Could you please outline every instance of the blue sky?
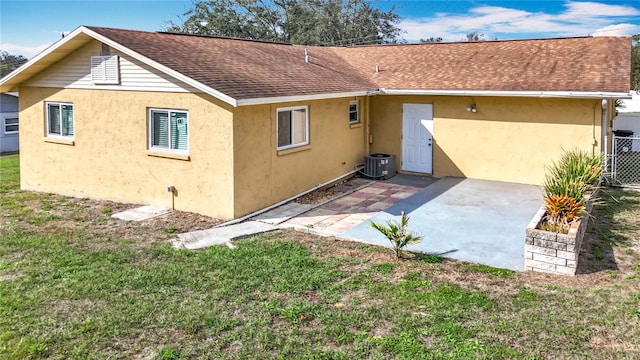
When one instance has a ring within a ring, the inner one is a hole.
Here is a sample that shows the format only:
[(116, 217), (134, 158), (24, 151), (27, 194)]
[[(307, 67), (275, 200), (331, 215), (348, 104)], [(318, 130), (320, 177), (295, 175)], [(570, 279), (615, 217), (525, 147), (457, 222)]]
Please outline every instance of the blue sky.
[[(549, 0), (527, 1), (484, 1), (480, 0), (458, 1), (381, 1), (377, 5), (386, 10), (393, 6), (402, 18), (400, 26), (405, 32), (402, 36), (409, 41), (416, 41), (421, 38), (440, 37), (447, 41), (455, 41), (463, 39), (467, 33), (475, 31), (485, 35), (486, 39), (512, 39), (596, 35), (627, 35), (640, 33), (640, 0), (614, 1), (563, 1)], [(16, 54), (32, 57), (59, 39), (62, 33), (69, 32), (81, 25), (91, 25), (153, 31), (165, 30), (168, 21), (180, 22), (180, 16), (192, 7), (192, 0), (94, 0), (72, 1), (42, 0), (38, 1), (20, 0), (0, 0), (0, 49)]]

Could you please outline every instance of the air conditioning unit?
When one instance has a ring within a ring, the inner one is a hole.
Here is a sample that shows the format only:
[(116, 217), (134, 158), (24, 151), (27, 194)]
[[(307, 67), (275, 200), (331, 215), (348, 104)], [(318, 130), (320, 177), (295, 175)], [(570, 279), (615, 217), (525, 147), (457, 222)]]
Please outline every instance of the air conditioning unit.
[(364, 168), (361, 173), (367, 177), (377, 179), (388, 179), (396, 175), (396, 168), (395, 155), (389, 154), (376, 153), (365, 156)]

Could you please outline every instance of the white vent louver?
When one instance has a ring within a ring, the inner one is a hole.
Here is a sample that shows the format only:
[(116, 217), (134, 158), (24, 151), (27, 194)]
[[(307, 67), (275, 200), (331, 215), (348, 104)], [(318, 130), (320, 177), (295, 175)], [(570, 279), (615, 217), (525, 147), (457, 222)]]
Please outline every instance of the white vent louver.
[(119, 59), (117, 55), (110, 56), (91, 56), (91, 70), (92, 82), (95, 84), (119, 84)]

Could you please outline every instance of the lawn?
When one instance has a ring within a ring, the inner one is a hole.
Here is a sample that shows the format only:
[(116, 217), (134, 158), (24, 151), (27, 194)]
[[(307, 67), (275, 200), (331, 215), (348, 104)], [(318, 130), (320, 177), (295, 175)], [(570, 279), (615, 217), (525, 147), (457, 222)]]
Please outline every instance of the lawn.
[[(514, 272), (423, 255), (397, 261), (390, 250), (292, 232), (276, 232), (236, 242), (238, 248), (214, 247), (201, 251), (175, 250), (171, 244), (176, 232), (211, 226), (217, 220), (179, 212), (152, 221), (129, 223), (109, 218), (111, 213), (132, 205), (19, 190), (19, 156), (0, 156), (0, 359), (275, 359), (640, 359), (640, 192), (607, 189), (597, 208), (580, 261), (580, 275), (573, 277)], [(447, 241), (428, 238), (422, 241)]]

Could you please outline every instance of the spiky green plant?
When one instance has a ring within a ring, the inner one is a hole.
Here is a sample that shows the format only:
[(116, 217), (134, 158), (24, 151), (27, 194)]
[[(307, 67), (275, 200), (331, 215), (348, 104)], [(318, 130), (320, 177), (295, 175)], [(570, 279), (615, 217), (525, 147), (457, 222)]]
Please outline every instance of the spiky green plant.
[(563, 153), (559, 162), (553, 162), (551, 166), (547, 168), (547, 173), (543, 184), (545, 207), (547, 211), (546, 220), (547, 224), (554, 229), (568, 230), (569, 223), (577, 219), (585, 212), (584, 199), (586, 193), (595, 189), (603, 173), (603, 158), (601, 154), (591, 155), (585, 151), (577, 149)]
[(584, 151), (576, 149), (564, 153), (558, 162), (553, 162), (551, 166), (547, 168), (547, 172), (545, 180), (543, 184), (545, 195), (566, 195), (582, 202), (585, 193), (593, 189), (602, 175), (603, 169), (603, 158), (601, 154), (591, 155)]
[(386, 225), (374, 222), (370, 223), (371, 227), (383, 234), (391, 243), (394, 249), (397, 258), (401, 258), (401, 251), (409, 244), (414, 244), (419, 243), (422, 239), (422, 237), (408, 231), (409, 216), (406, 215), (404, 211), (401, 211), (400, 223), (390, 220), (388, 220)]

